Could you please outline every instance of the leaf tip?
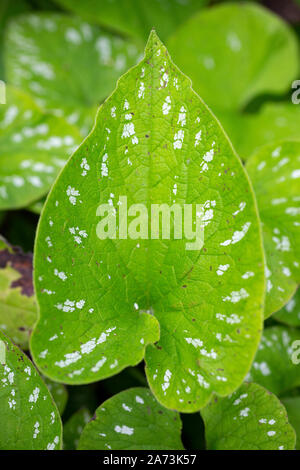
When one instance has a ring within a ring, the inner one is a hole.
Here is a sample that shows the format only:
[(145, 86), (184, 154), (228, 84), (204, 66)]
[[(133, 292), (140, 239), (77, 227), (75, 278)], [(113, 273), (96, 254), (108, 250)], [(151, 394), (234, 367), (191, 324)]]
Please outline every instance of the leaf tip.
[(162, 43), (157, 33), (155, 28), (153, 27), (151, 30), (146, 46), (145, 50), (148, 51), (148, 50), (152, 50), (158, 46), (162, 46)]

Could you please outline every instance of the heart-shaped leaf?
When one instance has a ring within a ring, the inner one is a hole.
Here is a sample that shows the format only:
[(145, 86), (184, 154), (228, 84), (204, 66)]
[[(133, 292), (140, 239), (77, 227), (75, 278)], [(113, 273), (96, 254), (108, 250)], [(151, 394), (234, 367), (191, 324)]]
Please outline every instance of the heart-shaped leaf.
[(232, 4), (221, 5), (205, 10), (194, 16), (177, 30), (167, 44), (177, 63), (192, 79), (194, 88), (213, 109), (241, 109), (255, 97), (264, 93), (270, 93), (277, 94), (286, 92), (290, 87), (292, 80), (296, 78), (299, 68), (299, 54), (297, 40), (289, 26), (277, 16), (260, 6), (248, 3), (242, 4)]
[(296, 444), (296, 450), (300, 450), (300, 396), (295, 397), (285, 398), (281, 400), (287, 410), (288, 416), (289, 421), (294, 428), (296, 432), (297, 439)]
[(144, 388), (133, 388), (124, 391), (114, 396), (103, 403), (96, 411), (96, 418), (86, 425), (80, 439), (79, 446), (79, 450), (179, 450), (184, 448), (181, 442), (181, 422), (179, 414), (173, 411), (163, 408), (154, 398), (148, 389)]
[(300, 385), (300, 374), (297, 356), (297, 347), (300, 351), (300, 330), (290, 328), (281, 326), (268, 327), (264, 330), (260, 345), (250, 372), (247, 377), (247, 381), (255, 382), (260, 384), (277, 395), (281, 395), (286, 392)]
[(55, 404), (48, 390), (30, 360), (4, 335), (0, 331), (0, 413), (1, 417), (0, 440), (0, 449), (5, 450), (57, 450), (61, 448), (62, 434), (62, 428), (59, 414)]
[[(56, 380), (68, 383), (87, 383), (113, 375), (130, 365), (136, 365), (146, 355), (148, 381), (157, 399), (167, 407), (185, 411), (199, 410), (214, 392), (225, 396), (239, 386), (251, 365), (260, 337), (264, 291), (263, 258), (258, 218), (252, 191), (243, 168), (218, 122), (191, 87), (190, 82), (172, 62), (164, 46), (152, 32), (142, 61), (119, 80), (117, 89), (100, 109), (94, 130), (68, 162), (54, 186), (43, 211), (37, 237), (35, 256), (35, 281), (41, 316), (31, 340), (32, 352), (42, 372)], [(101, 235), (100, 210), (111, 210), (111, 223), (125, 211), (121, 197), (126, 197), (128, 209), (142, 210), (148, 214), (162, 204), (181, 213), (179, 222), (172, 217), (171, 223), (178, 226), (175, 238), (173, 227), (169, 235), (155, 229), (155, 214), (150, 220), (154, 228), (152, 240), (148, 230), (131, 235), (132, 225), (142, 223), (130, 218), (129, 232), (112, 239), (109, 234)], [(182, 211), (186, 207), (198, 210), (200, 205), (203, 213), (204, 247), (187, 244), (196, 237), (180, 230)]]
[(272, 394), (262, 387), (256, 384), (243, 384), (238, 390), (228, 397), (224, 398), (214, 398), (207, 407), (200, 411), (205, 423), (206, 440), (208, 449), (213, 450), (292, 450), (295, 446), (295, 433), (291, 425), (289, 424), (287, 414), (285, 409), (276, 396)]
[(64, 450), (76, 450), (78, 446), (80, 437), (85, 425), (89, 422), (92, 417), (88, 409), (86, 408), (81, 408), (75, 413), (69, 419), (64, 426), (63, 432), (64, 440)]
[(24, 349), (28, 349), (28, 342), (31, 331), (37, 319), (37, 309), (36, 302), (33, 290), (32, 277), (32, 254), (24, 254), (21, 249), (10, 245), (0, 236), (0, 329), (12, 338), (14, 342)]
[(300, 290), (298, 289), (296, 293), (286, 305), (280, 310), (278, 312), (274, 314), (274, 318), (279, 321), (290, 326), (299, 327), (300, 327)]
[(7, 88), (7, 105), (0, 107), (0, 210), (25, 207), (47, 193), (57, 174), (65, 163), (67, 157), (80, 141), (80, 135), (78, 130), (60, 118), (45, 113), (34, 103), (30, 97), (15, 89)]
[(300, 167), (300, 141), (282, 141), (284, 142), (270, 144), (259, 149), (247, 162), (247, 169), (255, 190), (263, 232), (264, 245), (266, 256), (266, 265), (267, 289), (265, 307), (265, 316), (267, 317), (285, 305), (294, 293), (300, 281), (300, 271), (299, 267), (300, 251), (299, 241), (300, 237), (300, 204), (299, 189)]
[(79, 125), (84, 135), (89, 131), (94, 121), (97, 107), (111, 92), (118, 77), (137, 62), (140, 52), (135, 44), (94, 27), (74, 17), (52, 13), (42, 13), (24, 16), (12, 22), (7, 32), (5, 62), (7, 78), (8, 82), (30, 93), (42, 107), (66, 117), (70, 123)]
[(103, 0), (99, 1), (87, 0), (83, 3), (70, 0), (56, 0), (60, 5), (77, 14), (88, 21), (108, 27), (128, 35), (146, 40), (153, 26), (157, 30), (159, 35), (162, 39), (166, 39), (178, 26), (193, 14), (207, 4), (209, 0), (191, 0), (185, 1), (163, 0), (155, 1), (143, 0), (135, 0), (128, 2), (128, 0)]

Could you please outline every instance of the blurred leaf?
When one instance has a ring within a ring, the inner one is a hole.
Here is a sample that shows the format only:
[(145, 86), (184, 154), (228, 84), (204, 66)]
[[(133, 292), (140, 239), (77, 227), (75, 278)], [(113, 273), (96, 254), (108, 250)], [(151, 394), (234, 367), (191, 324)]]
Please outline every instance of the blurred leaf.
[(9, 20), (14, 16), (25, 12), (30, 10), (30, 5), (24, 0), (1, 0), (0, 5), (0, 79), (5, 78), (5, 74), (2, 54), (3, 50), (3, 42), (6, 25)]
[(79, 142), (80, 135), (77, 129), (60, 118), (45, 113), (34, 103), (30, 97), (15, 89), (8, 88), (7, 93), (7, 105), (0, 107), (0, 210), (24, 207), (37, 200), (47, 193), (57, 174), (64, 164), (68, 156)]
[[(147, 377), (156, 398), (167, 407), (188, 412), (201, 409), (214, 391), (225, 396), (238, 386), (249, 369), (259, 341), (262, 324), (264, 289), (263, 256), (259, 225), (254, 197), (244, 170), (218, 123), (190, 86), (190, 82), (172, 62), (165, 48), (153, 32), (146, 47), (145, 58), (119, 80), (117, 89), (100, 109), (94, 130), (68, 162), (53, 187), (42, 214), (37, 237), (35, 256), (36, 287), (40, 309), (40, 319), (32, 338), (32, 354), (43, 372), (56, 380), (72, 384), (88, 383), (109, 377), (129, 366), (139, 363), (145, 355)], [(185, 233), (181, 239), (152, 239), (100, 240), (97, 235), (97, 208), (104, 203), (118, 211), (118, 198), (123, 195), (128, 197), (128, 208), (133, 203), (142, 203), (148, 208), (153, 203), (177, 204), (181, 207), (184, 203), (204, 205), (205, 243), (202, 251), (186, 249), (187, 238)], [(242, 276), (251, 271), (252, 276)], [(55, 335), (55, 341), (48, 342)]]
[(62, 384), (55, 382), (54, 382), (47, 378), (43, 378), (55, 402), (59, 412), (61, 416), (62, 415), (65, 409), (68, 399), (68, 392), (66, 387)]
[(32, 254), (24, 254), (21, 249), (10, 245), (0, 236), (0, 329), (12, 338), (15, 343), (19, 345), (22, 349), (28, 349), (28, 343), (31, 332), (37, 318), (37, 309), (32, 282)]
[(279, 140), (300, 139), (300, 106), (287, 103), (266, 103), (258, 113), (248, 114), (244, 114), (232, 112), (217, 112), (217, 115), (233, 143), (235, 148), (243, 160), (247, 160), (251, 154), (265, 144), (272, 143)]
[(267, 92), (277, 94), (283, 93), (289, 89), (299, 70), (299, 53), (296, 36), (286, 23), (268, 10), (258, 5), (246, 3), (244, 4), (228, 4), (220, 5), (204, 10), (193, 17), (178, 29), (168, 42), (168, 46), (176, 62), (191, 77), (194, 89), (198, 92), (205, 102), (215, 110), (222, 109), (238, 110), (244, 107), (252, 99), (256, 96)]
[(181, 422), (179, 414), (173, 411), (163, 408), (154, 398), (149, 390), (145, 388), (132, 388), (116, 395), (103, 403), (96, 411), (96, 418), (86, 425), (80, 439), (79, 446), (79, 450), (178, 450), (183, 449), (180, 437), (181, 431)]
[(279, 321), (285, 324), (296, 327), (300, 327), (300, 290), (298, 289), (296, 293), (292, 298), (281, 310), (274, 314), (274, 318)]
[(266, 256), (266, 265), (267, 289), (265, 305), (265, 317), (269, 316), (284, 306), (293, 295), (300, 281), (300, 271), (299, 267), (300, 253), (300, 203), (299, 190), (300, 168), (300, 141), (284, 141), (265, 146), (256, 152), (247, 162), (246, 168), (252, 181), (257, 200), (263, 233), (264, 245)]
[(84, 22), (77, 18), (55, 13), (40, 13), (42, 14), (27, 15), (11, 23), (7, 33), (6, 48), (6, 65), (8, 82), (32, 94), (42, 108), (53, 111), (57, 115), (66, 117), (69, 123), (79, 125), (84, 136), (89, 132), (94, 121), (98, 105), (113, 91), (116, 81), (122, 73), (137, 62), (140, 52), (133, 43), (105, 32)]
[(59, 449), (61, 446), (62, 434), (62, 428), (59, 414), (57, 409), (46, 386), (42, 380), (29, 359), (4, 335), (0, 331), (0, 343), (4, 344), (5, 352), (4, 363), (2, 358), (0, 365), (0, 413), (1, 417), (0, 440), (0, 448), (3, 450), (46, 450)]
[(294, 350), (292, 346), (294, 342), (300, 340), (300, 330), (298, 330), (282, 326), (268, 327), (264, 330), (260, 346), (253, 363), (251, 371), (247, 377), (247, 381), (255, 382), (265, 387), (269, 390), (277, 395), (281, 395), (286, 392), (300, 385), (300, 380), (299, 365), (293, 363), (292, 356)]
[(56, 0), (58, 4), (72, 11), (91, 23), (97, 23), (130, 36), (146, 40), (152, 28), (156, 29), (159, 36), (164, 40), (182, 23), (205, 5), (209, 3), (209, 0), (113, 0), (86, 0), (82, 2), (70, 0)]
[(29, 0), (33, 7), (38, 10), (48, 10), (46, 11), (53, 10), (57, 10), (57, 5), (55, 2), (55, 0)]
[(228, 398), (214, 398), (208, 406), (201, 411), (205, 424), (205, 430), (207, 446), (208, 450), (293, 450), (295, 446), (295, 433), (292, 427), (288, 422), (287, 412), (276, 396), (272, 394), (258, 384), (244, 384)]
[(35, 202), (26, 208), (30, 211), (38, 215), (40, 215), (44, 206), (46, 199), (44, 196), (43, 198)]
[(76, 450), (78, 445), (81, 434), (85, 426), (90, 420), (92, 416), (87, 408), (82, 408), (74, 414), (71, 417), (64, 426), (63, 431), (64, 450)]
[(294, 428), (296, 432), (297, 439), (296, 444), (296, 450), (300, 450), (300, 396), (298, 397), (285, 398), (281, 400), (287, 411), (288, 415), (289, 421)]

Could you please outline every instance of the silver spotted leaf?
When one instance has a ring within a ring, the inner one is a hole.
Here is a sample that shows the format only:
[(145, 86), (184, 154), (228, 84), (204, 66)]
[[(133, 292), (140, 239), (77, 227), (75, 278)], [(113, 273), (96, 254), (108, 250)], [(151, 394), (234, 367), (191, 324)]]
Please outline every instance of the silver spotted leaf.
[(81, 138), (77, 128), (69, 124), (62, 119), (44, 112), (37, 105), (30, 96), (18, 90), (7, 87), (6, 105), (0, 105), (0, 210), (22, 208), (32, 203), (47, 194), (58, 173), (64, 165), (68, 156), (75, 149)]
[[(152, 31), (147, 45), (144, 59), (120, 79), (116, 90), (100, 108), (95, 128), (71, 158), (54, 185), (43, 211), (37, 237), (35, 256), (35, 284), (40, 310), (40, 318), (32, 337), (31, 350), (39, 367), (47, 376), (66, 383), (87, 383), (108, 377), (145, 358), (148, 381), (156, 398), (167, 407), (184, 411), (196, 411), (207, 402), (213, 392), (226, 395), (239, 386), (249, 369), (260, 338), (264, 292), (264, 266), (259, 224), (252, 190), (243, 168), (218, 122), (192, 88), (190, 82), (172, 62), (164, 46)], [(161, 226), (151, 239), (151, 233), (144, 231), (130, 237), (131, 223), (139, 225), (136, 219), (130, 219), (129, 235), (114, 238), (98, 235), (105, 218), (101, 219), (99, 212), (105, 206), (111, 214), (112, 225), (124, 210), (121, 197), (126, 197), (129, 210), (133, 204), (140, 204), (148, 214), (154, 204), (180, 207), (201, 205), (204, 230), (204, 246), (190, 247), (191, 236), (183, 230), (176, 238), (173, 231), (165, 235)]]
[(265, 387), (270, 391), (280, 396), (298, 386), (300, 386), (300, 369), (299, 365), (300, 359), (300, 330), (282, 326), (267, 327), (263, 333), (260, 345), (250, 372), (247, 377), (247, 381), (255, 382)]
[(183, 449), (181, 438), (181, 420), (178, 413), (164, 408), (157, 402), (149, 390), (145, 388), (132, 388), (115, 395), (103, 403), (96, 411), (95, 418), (86, 425), (80, 438), (79, 445), (79, 450), (178, 450)]
[(300, 200), (299, 191), (300, 169), (300, 141), (283, 141), (267, 145), (259, 149), (247, 162), (247, 169), (255, 191), (262, 226), (264, 245), (266, 256), (266, 267), (267, 289), (265, 305), (265, 317), (269, 316), (284, 306), (294, 294), (300, 281), (300, 246), (299, 242), (300, 236)]
[(208, 406), (200, 411), (205, 423), (205, 430), (207, 446), (209, 450), (293, 450), (295, 447), (295, 431), (289, 423), (287, 414), (285, 409), (276, 396), (257, 384), (244, 384), (228, 398), (214, 398)]
[(6, 72), (8, 82), (31, 94), (43, 108), (53, 111), (56, 115), (63, 116), (71, 123), (79, 126), (84, 136), (88, 133), (94, 121), (97, 107), (111, 92), (117, 79), (131, 66), (136, 63), (141, 52), (134, 43), (103, 31), (83, 21), (78, 18), (56, 13), (40, 13), (22, 16), (11, 23), (7, 32), (5, 60)]
[(0, 413), (1, 417), (0, 440), (0, 450), (59, 450), (62, 445), (62, 427), (60, 417), (56, 406), (47, 388), (30, 360), (5, 335), (0, 332)]

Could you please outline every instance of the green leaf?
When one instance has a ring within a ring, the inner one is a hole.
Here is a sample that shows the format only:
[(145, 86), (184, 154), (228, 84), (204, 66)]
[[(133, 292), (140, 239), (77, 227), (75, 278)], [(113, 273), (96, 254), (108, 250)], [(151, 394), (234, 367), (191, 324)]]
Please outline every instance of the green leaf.
[(300, 327), (300, 290), (298, 289), (296, 293), (286, 305), (280, 310), (278, 312), (274, 314), (274, 318), (278, 321), (279, 321), (290, 326), (299, 327)]
[(76, 18), (54, 13), (41, 13), (32, 15), (27, 15), (11, 23), (7, 33), (5, 61), (8, 82), (32, 94), (40, 105), (44, 108), (66, 117), (70, 123), (79, 125), (84, 136), (88, 133), (94, 121), (98, 105), (110, 94), (117, 79), (131, 66), (137, 62), (140, 52), (133, 43), (100, 30)]
[(190, 0), (186, 1), (162, 0), (103, 0), (99, 1), (91, 0), (87, 0), (84, 2), (75, 2), (71, 0), (56, 0), (57, 3), (77, 14), (86, 20), (92, 23), (97, 23), (128, 35), (146, 40), (152, 28), (154, 27), (162, 39), (166, 39), (179, 25), (208, 3), (208, 0)]
[[(40, 368), (47, 376), (66, 383), (87, 383), (106, 378), (142, 360), (145, 354), (148, 381), (157, 399), (167, 407), (184, 411), (199, 410), (214, 392), (225, 396), (237, 388), (250, 368), (260, 337), (264, 291), (264, 267), (259, 224), (252, 191), (243, 168), (218, 122), (190, 86), (190, 82), (172, 62), (165, 48), (153, 31), (147, 45), (144, 59), (119, 80), (117, 89), (100, 108), (95, 128), (67, 164), (54, 185), (43, 211), (37, 237), (35, 256), (35, 282), (40, 310), (40, 318), (32, 337), (32, 353)], [(144, 204), (150, 212), (151, 204), (204, 204), (205, 243), (202, 250), (186, 250), (187, 238), (175, 239), (172, 232), (170, 239), (99, 239), (95, 230), (101, 218), (95, 214), (100, 204), (112, 204), (117, 212), (119, 196), (126, 195), (128, 208), (134, 203)]]
[(96, 411), (96, 418), (86, 425), (80, 439), (79, 446), (79, 450), (180, 450), (184, 448), (181, 442), (181, 422), (179, 414), (173, 411), (163, 408), (154, 398), (148, 389), (144, 388), (133, 388), (124, 391), (114, 396), (103, 403)]
[(177, 63), (192, 79), (194, 88), (213, 109), (241, 109), (255, 97), (264, 93), (282, 94), (290, 88), (292, 80), (297, 76), (299, 65), (298, 48), (296, 36), (286, 23), (268, 10), (258, 5), (246, 3), (242, 4), (231, 4), (217, 6), (204, 10), (193, 17), (178, 29), (168, 42), (169, 49)]
[(296, 450), (300, 450), (300, 397), (293, 397), (289, 398), (285, 398), (281, 400), (287, 410), (289, 421), (294, 428), (296, 432), (297, 439), (296, 444)]
[(19, 91), (7, 87), (7, 105), (0, 107), (0, 210), (25, 207), (41, 197), (47, 193), (57, 174), (65, 163), (67, 157), (80, 141), (80, 135), (77, 129), (61, 119), (49, 114), (45, 114), (32, 100), (29, 96)]
[(28, 343), (30, 335), (37, 318), (37, 310), (36, 301), (33, 290), (32, 279), (32, 254), (24, 254), (20, 248), (10, 246), (0, 235), (0, 328), (17, 344), (23, 349), (28, 349)]
[(59, 412), (61, 416), (62, 415), (65, 409), (68, 399), (68, 392), (66, 387), (62, 384), (54, 382), (45, 377), (44, 380), (55, 402)]
[(267, 289), (265, 307), (265, 317), (267, 317), (285, 305), (294, 293), (300, 281), (300, 271), (299, 267), (300, 251), (299, 239), (300, 235), (300, 206), (299, 189), (300, 167), (300, 141), (283, 141), (264, 146), (249, 159), (246, 167), (253, 184), (257, 200), (260, 217), (262, 224), (264, 245), (266, 256), (266, 265)]
[(0, 441), (0, 448), (3, 450), (57, 450), (61, 448), (62, 436), (62, 428), (59, 413), (46, 386), (42, 380), (31, 362), (5, 335), (0, 332), (0, 345), (4, 346), (4, 354), (0, 362), (0, 412), (1, 418)]
[(13, 2), (10, 0), (1, 0), (0, 7), (0, 66), (0, 78), (3, 79), (5, 75), (4, 71), (3, 58), (2, 56), (3, 52), (3, 46), (4, 34), (7, 22), (13, 17), (29, 10), (30, 6), (28, 4), (25, 0), (14, 0)]
[(272, 394), (262, 387), (256, 384), (244, 384), (228, 398), (214, 398), (208, 406), (201, 411), (205, 424), (206, 441), (208, 449), (213, 450), (293, 450), (295, 446), (295, 433), (292, 427), (288, 422), (287, 412), (276, 396)]
[(252, 368), (246, 380), (258, 383), (277, 395), (281, 395), (286, 392), (300, 385), (300, 380), (299, 365), (297, 365), (293, 353), (296, 357), (296, 349), (297, 343), (300, 339), (300, 330), (298, 330), (282, 326), (268, 327), (264, 330), (260, 346), (255, 358)]
[(75, 413), (74, 413), (64, 426), (63, 432), (64, 440), (64, 450), (76, 450), (79, 442), (80, 437), (85, 425), (89, 422), (92, 417), (88, 409), (86, 408), (81, 408)]
[(266, 103), (258, 113), (245, 113), (245, 114), (234, 112), (218, 112), (217, 116), (221, 121), (234, 146), (241, 158), (245, 160), (261, 147), (266, 144), (281, 140), (290, 140), (299, 139), (300, 117), (300, 106), (284, 103)]

